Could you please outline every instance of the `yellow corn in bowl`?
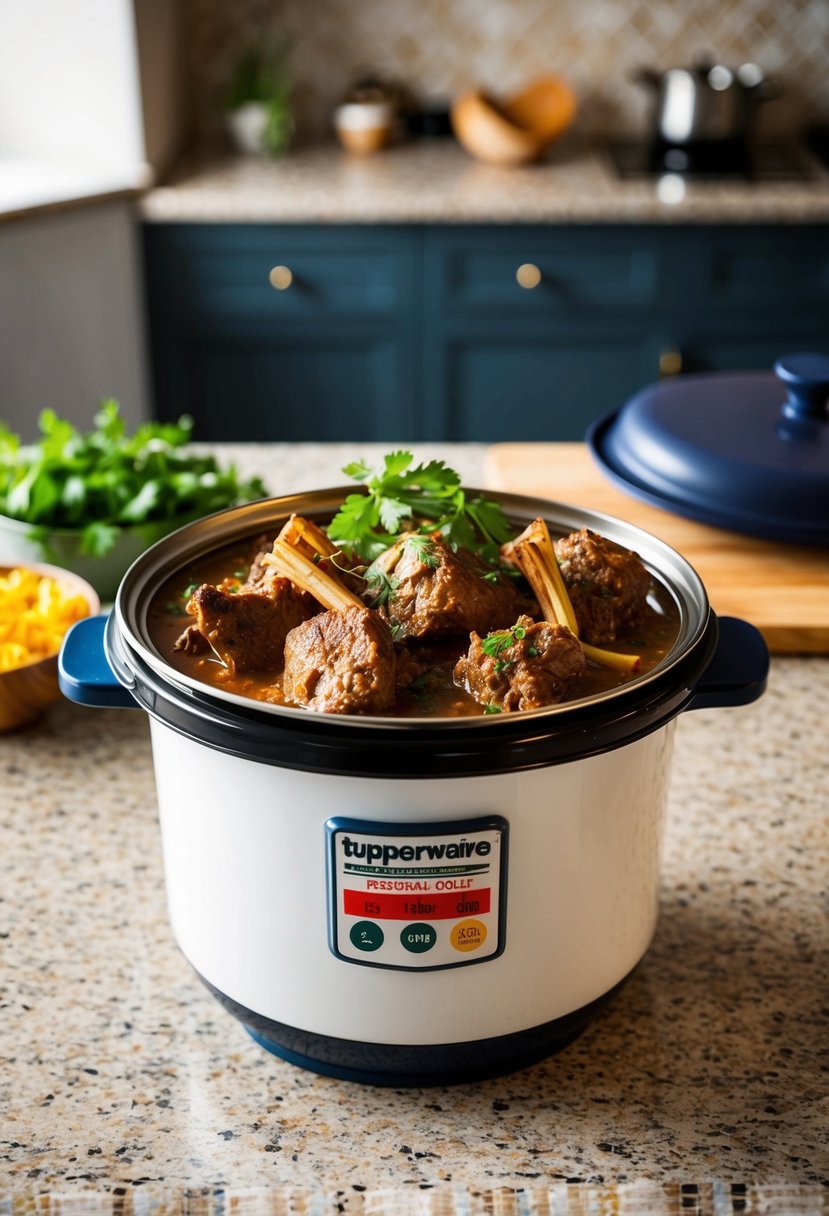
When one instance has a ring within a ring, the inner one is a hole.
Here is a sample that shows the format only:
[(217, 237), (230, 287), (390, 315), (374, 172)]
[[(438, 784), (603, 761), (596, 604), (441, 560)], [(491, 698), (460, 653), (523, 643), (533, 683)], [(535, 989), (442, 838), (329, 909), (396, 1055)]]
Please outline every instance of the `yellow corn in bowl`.
[(60, 696), (58, 681), (58, 655), (63, 637), (75, 622), (100, 611), (100, 601), (92, 587), (82, 579), (67, 571), (48, 565), (39, 564), (30, 566), (0, 566), (0, 733), (29, 724)]

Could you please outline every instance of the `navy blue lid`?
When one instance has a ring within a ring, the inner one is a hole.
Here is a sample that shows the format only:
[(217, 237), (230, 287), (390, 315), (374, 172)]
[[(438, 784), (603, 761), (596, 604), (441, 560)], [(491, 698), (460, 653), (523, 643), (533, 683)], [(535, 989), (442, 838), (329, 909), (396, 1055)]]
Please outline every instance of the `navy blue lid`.
[(717, 526), (773, 539), (812, 544), (829, 544), (829, 355), (810, 353), (786, 355), (775, 363), (775, 372), (739, 372), (681, 375), (646, 387), (619, 410), (595, 422), (585, 438), (605, 473), (628, 493), (673, 512)]

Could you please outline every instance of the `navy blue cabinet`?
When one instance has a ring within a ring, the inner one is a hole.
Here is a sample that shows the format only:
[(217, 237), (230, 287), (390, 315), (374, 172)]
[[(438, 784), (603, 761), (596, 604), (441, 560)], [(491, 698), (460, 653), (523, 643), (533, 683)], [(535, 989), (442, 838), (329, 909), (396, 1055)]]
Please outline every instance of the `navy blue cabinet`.
[(427, 383), (431, 386), (423, 407), (430, 434), (450, 440), (580, 439), (591, 421), (657, 375), (660, 351), (669, 339), (663, 332), (662, 312), (672, 290), (662, 233), (644, 229), (474, 226), (430, 229), (425, 246), (425, 293), (430, 305), (424, 321)]
[(829, 226), (747, 227), (739, 228), (703, 228), (683, 230), (676, 265), (684, 289), (676, 303), (673, 325), (685, 372), (769, 368), (781, 353), (812, 349), (829, 351)]
[(414, 248), (410, 233), (389, 228), (289, 228), (254, 225), (183, 225), (145, 227), (146, 279), (156, 413), (164, 419), (192, 413), (198, 438), (207, 440), (347, 440), (392, 434), (404, 440), (416, 438), (418, 318)]
[(664, 373), (769, 366), (782, 351), (829, 345), (829, 227), (741, 227), (609, 225), (338, 226), (340, 225), (145, 225), (147, 291), (156, 412), (162, 419), (192, 412), (199, 439), (399, 441), (579, 439), (592, 420)]

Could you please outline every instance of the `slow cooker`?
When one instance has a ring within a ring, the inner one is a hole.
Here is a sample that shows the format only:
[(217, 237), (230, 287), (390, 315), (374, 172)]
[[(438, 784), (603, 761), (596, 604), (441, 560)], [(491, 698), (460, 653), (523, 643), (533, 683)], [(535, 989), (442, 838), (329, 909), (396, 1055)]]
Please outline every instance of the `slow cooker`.
[(66, 638), (59, 661), (63, 693), (81, 705), (139, 707), (149, 714), (170, 918), (177, 943), (199, 977), (258, 1043), (285, 1060), (334, 1077), (394, 1086), (457, 1082), (508, 1072), (551, 1054), (573, 1039), (634, 970), (648, 948), (656, 924), (661, 846), (676, 718), (684, 710), (751, 703), (764, 689), (769, 655), (759, 632), (745, 621), (716, 618), (697, 573), (684, 558), (658, 539), (620, 520), (555, 502), (505, 494), (495, 496), (519, 528), (541, 515), (555, 537), (586, 526), (638, 553), (679, 612), (677, 640), (654, 669), (618, 688), (538, 711), (473, 718), (415, 719), (325, 715), (253, 701), (196, 681), (174, 669), (149, 638), (146, 615), (155, 590), (197, 557), (237, 540), (277, 531), (293, 511), (324, 523), (351, 490), (334, 489), (248, 504), (190, 524), (148, 549), (124, 576), (111, 614), (79, 623)]

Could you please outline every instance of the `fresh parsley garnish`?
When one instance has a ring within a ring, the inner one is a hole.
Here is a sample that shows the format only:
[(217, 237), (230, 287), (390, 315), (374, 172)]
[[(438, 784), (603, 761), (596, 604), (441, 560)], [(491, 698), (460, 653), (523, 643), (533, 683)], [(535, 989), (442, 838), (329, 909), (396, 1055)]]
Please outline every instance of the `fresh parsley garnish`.
[(90, 432), (83, 432), (48, 408), (39, 417), (40, 439), (26, 446), (19, 437), (0, 423), (0, 513), (33, 525), (32, 538), (44, 543), (51, 529), (70, 529), (82, 532), (81, 552), (101, 557), (113, 546), (121, 528), (204, 516), (229, 506), (266, 496), (266, 490), (259, 478), (241, 479), (234, 467), (221, 468), (214, 457), (183, 450), (192, 437), (193, 420), (185, 415), (175, 423), (145, 422), (129, 436), (115, 400), (103, 401)]
[(404, 541), (404, 547), (412, 552), (417, 560), (428, 568), (437, 568), (440, 562), (432, 539), (428, 536), (417, 533), (410, 533)]
[(399, 580), (392, 575), (387, 574), (381, 567), (374, 564), (367, 568), (364, 575), (366, 585), (364, 596), (368, 601), (370, 607), (377, 608), (387, 604), (399, 586)]
[(473, 551), (492, 564), (498, 563), (500, 546), (514, 534), (500, 504), (478, 495), (470, 499), (461, 487), (459, 474), (441, 461), (434, 460), (413, 467), (413, 455), (405, 450), (386, 454), (381, 469), (373, 470), (362, 461), (352, 462), (342, 470), (350, 479), (366, 484), (366, 492), (348, 495), (326, 531), (333, 541), (371, 562), (395, 542), (405, 526), (427, 534), (439, 532), (454, 549), (463, 548)]
[(526, 628), (521, 625), (515, 625), (511, 629), (491, 633), (481, 641), (482, 652), (490, 657), (496, 658), (505, 650), (509, 649), (515, 642), (523, 639), (526, 635)]

